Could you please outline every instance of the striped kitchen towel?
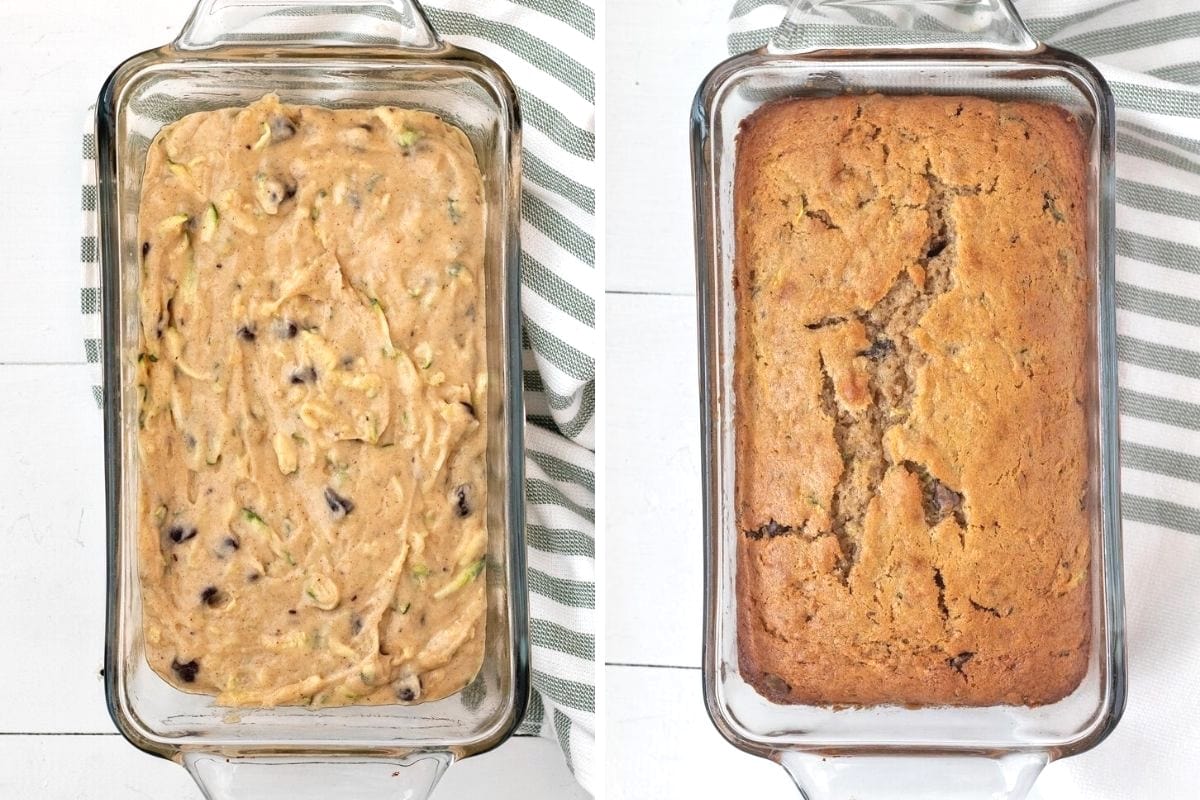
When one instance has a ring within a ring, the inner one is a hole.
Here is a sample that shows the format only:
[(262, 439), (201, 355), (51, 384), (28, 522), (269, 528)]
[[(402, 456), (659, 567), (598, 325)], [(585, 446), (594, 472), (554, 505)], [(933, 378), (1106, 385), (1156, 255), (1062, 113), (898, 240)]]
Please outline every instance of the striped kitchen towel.
[[(1114, 92), (1117, 108), (1117, 331), (1128, 640), (1131, 690), (1124, 721), (1104, 746), (1051, 768), (1038, 783), (1045, 798), (1112, 800), (1134, 797), (1195, 797), (1199, 788), (1193, 767), (1200, 755), (1194, 732), (1198, 693), (1192, 686), (1200, 649), (1200, 632), (1183, 621), (1176, 601), (1192, 605), (1192, 586), (1160, 586), (1167, 575), (1193, 577), (1200, 564), (1200, 537), (1200, 508), (1200, 57), (1200, 0), (1027, 0), (1015, 3), (1031, 32), (1041, 40), (1088, 58), (1102, 71)], [(908, 41), (947, 33), (946, 21), (972, 3), (904, 4), (886, 0), (841, 0), (813, 6), (828, 24), (874, 24), (906, 5), (917, 32), (905, 36)], [(736, 0), (727, 44), (733, 54), (760, 47), (775, 33), (787, 4), (778, 0)], [(887, 40), (886, 32), (858, 29), (851, 38), (864, 42)]]
[[(448, 43), (480, 51), (499, 63), (517, 86), (524, 126), (521, 256), (524, 379), (527, 414), (527, 538), (534, 695), (519, 733), (556, 738), (580, 784), (591, 792), (595, 783), (594, 742), (595, 688), (594, 373), (598, 344), (595, 334), (595, 297), (600, 283), (595, 268), (596, 193), (595, 114), (596, 15), (593, 0), (430, 0), (423, 5), (432, 24)], [(90, 111), (83, 146), (82, 308), (86, 357), (96, 368), (92, 391), (98, 406), (101, 402), (100, 273), (96, 243), (96, 145)], [(390, 13), (383, 8), (295, 2), (302, 10), (278, 11), (255, 23), (249, 32), (350, 30), (364, 19), (357, 12)], [(181, 23), (189, 4), (180, 0)]]

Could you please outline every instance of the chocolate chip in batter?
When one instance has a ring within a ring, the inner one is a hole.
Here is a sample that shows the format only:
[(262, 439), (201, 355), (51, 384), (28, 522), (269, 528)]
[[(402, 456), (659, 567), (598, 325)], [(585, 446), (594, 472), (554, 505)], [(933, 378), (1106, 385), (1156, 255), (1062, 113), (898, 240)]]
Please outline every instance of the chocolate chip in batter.
[(351, 500), (340, 495), (331, 488), (327, 487), (324, 493), (324, 497), (329, 508), (335, 519), (339, 519), (343, 518), (353, 511), (355, 506)]
[(272, 142), (285, 141), (293, 137), (296, 131), (296, 125), (292, 120), (282, 114), (272, 115), (269, 124)]
[(185, 683), (193, 683), (195, 680), (200, 668), (198, 662), (194, 659), (185, 663), (181, 663), (176, 659), (172, 659), (171, 669), (176, 673), (180, 680)]
[(151, 245), (149, 241), (143, 241), (141, 248), (141, 254), (143, 259), (147, 256), (151, 249)]
[(475, 417), (475, 409), (472, 403), (465, 401), (460, 401), (461, 404), (467, 411), (472, 417)]
[(169, 528), (167, 534), (169, 539), (173, 542), (177, 544), (188, 541), (195, 537), (198, 532), (196, 527), (183, 525), (174, 525)]
[(256, 334), (254, 326), (251, 324), (247, 324), (238, 328), (237, 333), (238, 338), (246, 342), (253, 342), (256, 338)]
[(258, 582), (262, 577), (260, 573), (252, 572), (247, 575), (247, 582), (252, 584)]
[(418, 675), (410, 675), (396, 682), (395, 687), (396, 698), (402, 702), (413, 702), (420, 698), (422, 686)]
[(356, 636), (363, 630), (363, 622), (360, 616), (355, 614), (350, 617), (350, 624), (351, 636)]
[(275, 330), (278, 337), (284, 339), (292, 339), (298, 334), (299, 328), (297, 324), (290, 320), (280, 320), (277, 324)]
[(316, 381), (317, 375), (314, 367), (308, 366), (294, 371), (291, 375), (289, 380), (292, 385), (301, 385), (307, 383), (311, 383)]
[(209, 607), (217, 607), (225, 603), (226, 595), (214, 586), (208, 586), (201, 592), (200, 596), (203, 603)]
[(470, 488), (466, 483), (456, 488), (455, 492), (457, 499), (457, 515), (464, 518), (470, 515), (472, 511), (468, 498), (468, 493)]

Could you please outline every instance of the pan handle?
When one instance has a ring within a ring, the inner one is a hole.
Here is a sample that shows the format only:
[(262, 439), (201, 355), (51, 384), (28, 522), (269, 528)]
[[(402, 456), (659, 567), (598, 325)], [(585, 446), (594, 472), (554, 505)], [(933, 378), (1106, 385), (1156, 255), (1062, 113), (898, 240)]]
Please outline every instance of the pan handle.
[(797, 54), (829, 49), (868, 49), (873, 50), (940, 49), (979, 50), (1016, 53), (1036, 51), (1041, 45), (1024, 24), (1009, 0), (814, 0), (791, 0), (786, 16), (765, 49), (771, 54)]
[(996, 757), (959, 755), (953, 756), (825, 756), (813, 753), (783, 752), (775, 756), (789, 773), (806, 800), (958, 800), (1024, 800), (1049, 758), (1043, 753), (1014, 753)]
[(211, 752), (185, 752), (181, 760), (208, 800), (255, 800), (259, 798), (287, 798), (291, 800), (324, 800), (341, 797), (352, 797), (356, 800), (427, 800), (454, 757), (449, 753), (425, 753), (407, 758), (385, 759), (349, 756), (342, 757), (320, 756), (227, 756)]
[(175, 42), (175, 47), (181, 50), (202, 50), (224, 45), (253, 44), (274, 44), (284, 48), (338, 45), (392, 47), (410, 51), (435, 52), (442, 50), (444, 46), (417, 0), (200, 0)]

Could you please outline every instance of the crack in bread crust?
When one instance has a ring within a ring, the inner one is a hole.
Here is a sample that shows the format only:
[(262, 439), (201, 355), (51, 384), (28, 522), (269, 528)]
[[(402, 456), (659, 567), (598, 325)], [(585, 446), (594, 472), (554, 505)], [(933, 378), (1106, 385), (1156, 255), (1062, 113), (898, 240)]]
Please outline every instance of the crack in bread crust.
[[(822, 379), (820, 401), (822, 411), (832, 422), (833, 435), (843, 466), (830, 503), (831, 529), (843, 552), (838, 567), (844, 582), (855, 562), (865, 516), (875, 490), (892, 464), (883, 444), (886, 428), (907, 418), (911, 409), (915, 373), (925, 363), (925, 354), (912, 340), (912, 333), (935, 300), (953, 286), (954, 231), (948, 208), (954, 193), (978, 193), (979, 187), (951, 191), (926, 162), (924, 176), (930, 189), (927, 203), (913, 206), (928, 213), (929, 235), (918, 262), (917, 281), (911, 271), (901, 271), (885, 296), (866, 311), (857, 311), (850, 317), (861, 325), (871, 346), (855, 354), (870, 383), (872, 403), (854, 412), (838, 401), (833, 379), (822, 355), (818, 355)], [(967, 526), (960, 493), (949, 490), (922, 465), (907, 461), (903, 465), (919, 477), (924, 488), (927, 521), (932, 526), (951, 512), (960, 526)], [(743, 531), (751, 539), (806, 533), (802, 521), (770, 519), (766, 525)], [(840, 230), (827, 211), (811, 209), (807, 195), (799, 195), (804, 216), (819, 220), (827, 230)], [(803, 322), (804, 329), (819, 332), (846, 324), (847, 316), (834, 316)], [(948, 509), (950, 495), (954, 496), (953, 509)]]

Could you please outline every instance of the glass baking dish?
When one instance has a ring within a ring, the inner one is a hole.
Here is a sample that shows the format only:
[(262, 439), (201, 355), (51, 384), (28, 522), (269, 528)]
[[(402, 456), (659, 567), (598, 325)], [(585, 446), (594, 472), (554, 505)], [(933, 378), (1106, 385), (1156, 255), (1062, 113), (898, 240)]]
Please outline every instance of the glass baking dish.
[[(1113, 102), (1102, 76), (1083, 59), (1036, 42), (1006, 0), (933, 0), (916, 3), (794, 0), (783, 24), (767, 47), (723, 62), (700, 84), (691, 119), (697, 261), (706, 587), (703, 663), (705, 700), (710, 717), (723, 736), (742, 750), (781, 762), (806, 798), (1023, 798), (1048, 761), (1095, 747), (1114, 728), (1123, 710), (1126, 691), (1118, 474), (1114, 300)], [(1041, 100), (1070, 110), (1088, 135), (1087, 238), (1093, 285), (1089, 308), (1088, 415), (1091, 540), (1092, 635), (1086, 676), (1076, 690), (1061, 701), (1041, 707), (829, 707), (775, 704), (757, 693), (739, 672), (737, 624), (733, 365), (735, 339), (733, 273), (735, 251), (733, 185), (739, 124), (760, 107), (777, 99), (873, 92), (896, 94), (964, 94)]]
[[(521, 132), (515, 91), (503, 71), (480, 54), (442, 44), (414, 0), (305, 3), (274, 0), (201, 0), (173, 44), (132, 57), (115, 70), (100, 92), (96, 115), (103, 298), (108, 589), (105, 685), (110, 714), (122, 734), (137, 747), (184, 764), (209, 798), (345, 796), (425, 798), (452, 761), (494, 748), (511, 735), (524, 713), (530, 688), (524, 543), (524, 416), (520, 359), (518, 243)], [(253, 709), (219, 707), (211, 696), (180, 692), (155, 674), (144, 657), (136, 541), (138, 400), (134, 385), (139, 326), (138, 206), (148, 147), (160, 127), (194, 111), (247, 104), (273, 90), (285, 102), (338, 107), (408, 106), (435, 112), (468, 134), (484, 176), (486, 219), (485, 283), (488, 375), (488, 606), (483, 667), (470, 687), (441, 701), (410, 705)]]

